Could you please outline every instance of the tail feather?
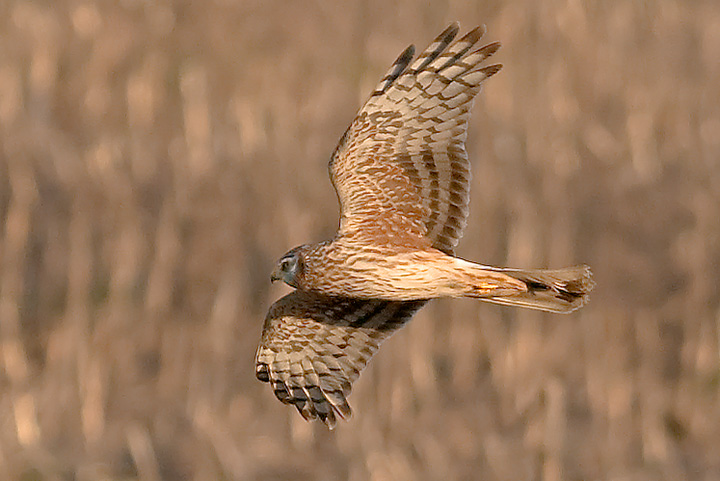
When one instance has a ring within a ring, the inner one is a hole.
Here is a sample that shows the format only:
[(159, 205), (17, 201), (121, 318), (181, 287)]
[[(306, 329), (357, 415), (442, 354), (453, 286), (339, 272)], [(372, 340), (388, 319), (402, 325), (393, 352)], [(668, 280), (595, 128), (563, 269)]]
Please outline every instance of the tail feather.
[(528, 291), (508, 296), (483, 298), (483, 300), (501, 305), (516, 306), (559, 313), (569, 313), (581, 307), (587, 301), (589, 292), (593, 289), (595, 284), (592, 279), (592, 274), (589, 267), (585, 265), (581, 265), (562, 269), (550, 270), (528, 270), (501, 268), (490, 268), (492, 270), (501, 272), (526, 284)]

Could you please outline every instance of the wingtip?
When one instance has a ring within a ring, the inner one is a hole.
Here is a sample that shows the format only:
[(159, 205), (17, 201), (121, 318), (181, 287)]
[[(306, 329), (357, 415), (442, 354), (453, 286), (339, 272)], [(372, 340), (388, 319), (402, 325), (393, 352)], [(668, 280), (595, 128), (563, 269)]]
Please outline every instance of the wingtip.
[(445, 46), (449, 45), (452, 41), (457, 35), (460, 27), (458, 22), (453, 22), (440, 33), (434, 40), (433, 44), (438, 43)]
[(476, 50), (477, 53), (482, 53), (486, 59), (495, 54), (501, 47), (501, 42), (496, 41), (489, 44), (483, 46)]
[(489, 66), (488, 66), (481, 69), (485, 74), (487, 79), (497, 73), (503, 68), (503, 64), (494, 64)]
[(470, 44), (474, 44), (478, 42), (482, 38), (486, 32), (486, 28), (485, 25), (479, 25), (470, 31), (461, 38), (460, 42), (466, 42)]
[(450, 36), (454, 37), (459, 32), (460, 26), (459, 22), (457, 21), (452, 21), (441, 34), (440, 36), (443, 37)]
[(256, 366), (256, 377), (259, 381), (264, 382), (270, 382), (270, 377), (269, 370), (267, 365), (263, 363), (257, 363)]
[(394, 63), (397, 64), (407, 64), (414, 57), (415, 51), (415, 44), (410, 44), (400, 55)]

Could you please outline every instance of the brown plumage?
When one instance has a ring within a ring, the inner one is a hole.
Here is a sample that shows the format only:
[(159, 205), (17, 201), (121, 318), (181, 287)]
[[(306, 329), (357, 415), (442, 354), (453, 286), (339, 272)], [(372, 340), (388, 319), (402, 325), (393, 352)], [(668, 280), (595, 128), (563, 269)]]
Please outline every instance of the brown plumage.
[(306, 420), (318, 418), (332, 428), (338, 418), (348, 418), (351, 413), (347, 400), (352, 384), (381, 343), (415, 314), (427, 301), (395, 302), (326, 297), (297, 290), (277, 301), (270, 309), (264, 324), (261, 343), (256, 355), (256, 376), (262, 381), (270, 383), (278, 399), (285, 403), (294, 405)]
[(385, 75), (341, 139), (328, 168), (341, 205), (340, 227), (334, 240), (297, 247), (281, 258), (271, 279), (282, 280), (298, 290), (275, 303), (268, 312), (256, 361), (258, 379), (271, 383), (279, 400), (295, 405), (305, 419), (319, 418), (332, 427), (338, 417), (347, 417), (351, 412), (346, 400), (351, 385), (383, 339), (407, 321), (429, 299), (440, 297), (470, 297), (500, 304), (526, 307), (554, 312), (569, 312), (581, 306), (593, 286), (589, 268), (581, 266), (555, 270), (528, 270), (497, 268), (471, 262), (452, 256), (468, 220), (470, 168), (464, 145), (470, 109), (483, 81), (500, 70), (500, 65), (482, 66), (482, 62), (498, 50), (499, 42), (474, 48), (484, 32), (480, 26), (453, 43), (459, 27), (453, 23), (412, 63), (414, 47), (405, 50)]

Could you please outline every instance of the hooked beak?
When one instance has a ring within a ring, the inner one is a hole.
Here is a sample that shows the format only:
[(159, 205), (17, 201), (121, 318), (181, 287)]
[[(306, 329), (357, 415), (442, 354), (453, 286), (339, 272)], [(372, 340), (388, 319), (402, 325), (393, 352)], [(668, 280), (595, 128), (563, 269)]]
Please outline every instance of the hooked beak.
[(279, 267), (278, 265), (273, 271), (270, 278), (272, 284), (273, 283), (282, 279)]

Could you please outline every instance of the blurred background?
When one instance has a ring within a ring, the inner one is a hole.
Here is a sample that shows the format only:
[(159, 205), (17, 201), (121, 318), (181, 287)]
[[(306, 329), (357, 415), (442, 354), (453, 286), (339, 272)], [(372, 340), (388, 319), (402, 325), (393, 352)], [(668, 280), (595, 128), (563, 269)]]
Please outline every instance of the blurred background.
[[(488, 480), (720, 480), (720, 4), (715, 0), (615, 0), (359, 1), (150, 1), (12, 0), (0, 5), (0, 478), (11, 480)], [(468, 143), (474, 174), (470, 223), (457, 253), (482, 263), (527, 267), (591, 264), (598, 284), (588, 306), (566, 317), (463, 301), (434, 301), (385, 344), (356, 384), (351, 400), (355, 417), (332, 432), (304, 421), (255, 378), (253, 359), (267, 307), (290, 289), (268, 283), (275, 260), (294, 245), (329, 238), (337, 226), (337, 205), (326, 171), (330, 153), (363, 100), (399, 53), (411, 42), (421, 49), (454, 19), (466, 30), (485, 22), (488, 40), (504, 43), (496, 59), (506, 67), (486, 84), (474, 107)]]

